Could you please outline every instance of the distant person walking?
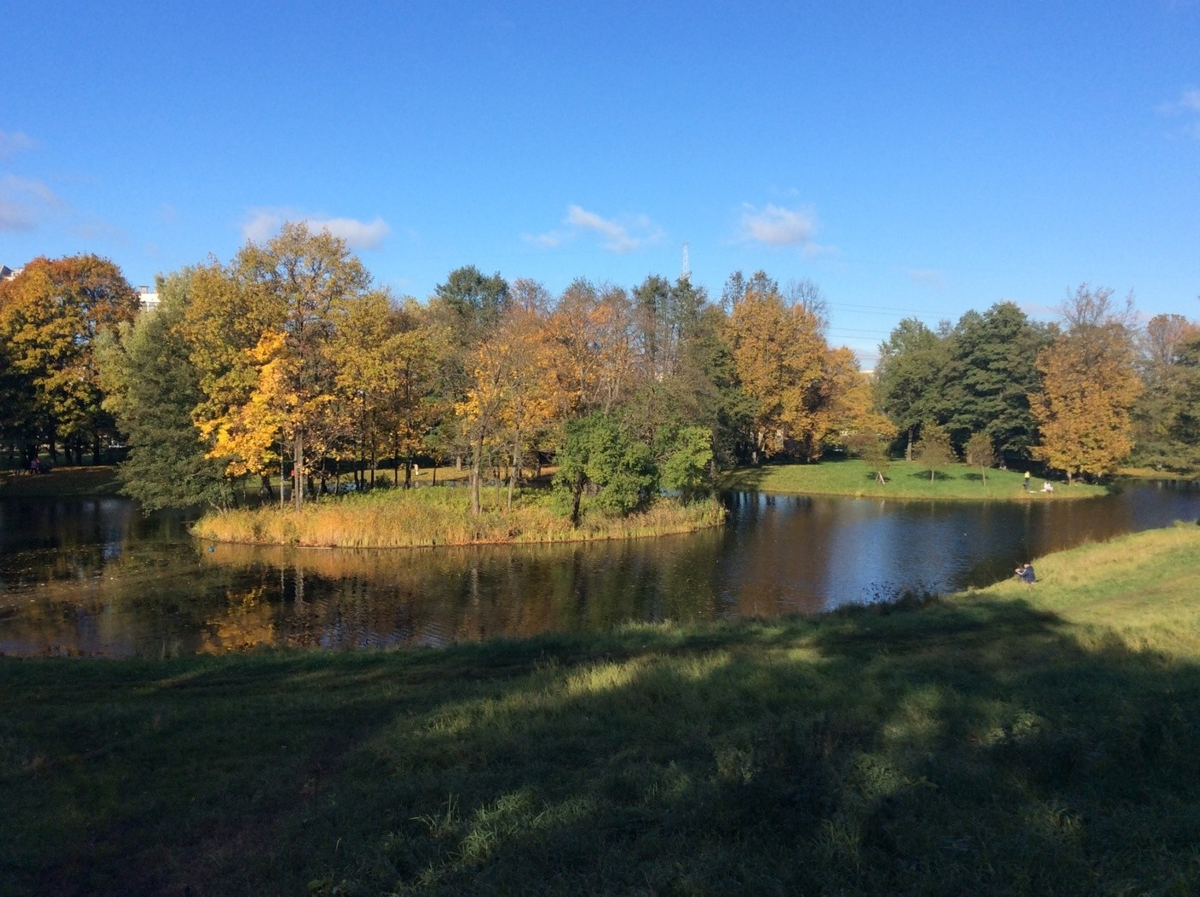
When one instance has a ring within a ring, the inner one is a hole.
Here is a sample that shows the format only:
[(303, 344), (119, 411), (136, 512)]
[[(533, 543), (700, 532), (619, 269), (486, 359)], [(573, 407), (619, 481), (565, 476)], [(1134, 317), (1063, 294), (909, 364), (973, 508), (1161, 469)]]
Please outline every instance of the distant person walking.
[(1023, 491), (1028, 492), (1030, 489), (1031, 475), (1029, 471), (1025, 471), (1023, 479)]

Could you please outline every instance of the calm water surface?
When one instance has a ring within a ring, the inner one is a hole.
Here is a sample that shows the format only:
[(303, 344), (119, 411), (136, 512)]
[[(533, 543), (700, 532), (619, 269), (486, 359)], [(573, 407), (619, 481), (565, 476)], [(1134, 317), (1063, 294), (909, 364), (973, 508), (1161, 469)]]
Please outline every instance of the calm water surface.
[(1165, 483), (1137, 486), (1103, 499), (1001, 503), (932, 503), (734, 493), (725, 497), (731, 513), (726, 528), (686, 536), (581, 545), (373, 551), (254, 548), (192, 541), (181, 515), (144, 515), (128, 500), (0, 500), (0, 653), (154, 657), (238, 650), (263, 645), (348, 649), (436, 645), (502, 635), (525, 636), (551, 631), (597, 631), (625, 621), (681, 621), (818, 612), (845, 604), (888, 600), (908, 590), (942, 592), (1004, 579), (1018, 562), (1071, 546), (1200, 517), (1200, 492), (1193, 485)]

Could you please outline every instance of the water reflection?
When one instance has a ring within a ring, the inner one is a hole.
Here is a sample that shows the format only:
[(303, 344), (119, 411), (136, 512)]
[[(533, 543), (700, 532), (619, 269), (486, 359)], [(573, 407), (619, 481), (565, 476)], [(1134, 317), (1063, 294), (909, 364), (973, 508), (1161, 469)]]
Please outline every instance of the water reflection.
[(144, 516), (127, 500), (0, 501), (0, 652), (159, 656), (240, 650), (262, 645), (340, 649), (434, 646), (497, 636), (523, 637), (549, 631), (597, 631), (625, 621), (695, 620), (817, 612), (845, 603), (887, 600), (907, 591), (946, 591), (1003, 579), (1018, 561), (1088, 541), (1196, 517), (1200, 507), (1196, 488), (1160, 484), (1097, 500), (995, 504), (948, 504), (737, 494), (727, 496), (731, 519), (725, 529), (663, 539), (572, 545), (390, 551), (263, 548), (201, 544), (186, 536), (186, 519), (179, 515)]

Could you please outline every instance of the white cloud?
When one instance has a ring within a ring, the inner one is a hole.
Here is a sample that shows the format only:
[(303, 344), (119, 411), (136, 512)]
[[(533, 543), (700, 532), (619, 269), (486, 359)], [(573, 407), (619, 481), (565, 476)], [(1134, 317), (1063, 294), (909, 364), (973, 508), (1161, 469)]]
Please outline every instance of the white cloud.
[(761, 243), (768, 246), (790, 246), (798, 248), (810, 257), (830, 254), (834, 251), (832, 247), (818, 245), (814, 239), (820, 227), (815, 215), (811, 210), (787, 208), (770, 204), (761, 209), (744, 203), (740, 224), (741, 240)]
[(67, 205), (42, 181), (10, 175), (5, 175), (0, 178), (0, 231), (25, 231), (34, 229), (47, 213), (64, 209)]
[(562, 231), (552, 231), (541, 234), (535, 235), (523, 235), (522, 239), (542, 249), (551, 249), (556, 247), (569, 240), (571, 235)]
[(907, 273), (909, 278), (916, 283), (934, 286), (939, 288), (944, 286), (944, 278), (942, 272), (932, 269), (910, 269)]
[(1200, 89), (1187, 89), (1182, 92), (1179, 99), (1159, 106), (1158, 111), (1165, 115), (1185, 118), (1189, 120), (1185, 125), (1185, 131), (1195, 138), (1200, 139)]
[(276, 235), (286, 221), (304, 222), (312, 232), (326, 231), (344, 240), (349, 248), (355, 250), (378, 249), (391, 231), (390, 226), (378, 215), (373, 221), (365, 222), (350, 218), (325, 218), (299, 214), (286, 209), (259, 209), (250, 211), (251, 218), (242, 226), (243, 238), (257, 243), (266, 242)]
[(335, 218), (323, 220), (309, 220), (310, 228), (329, 231), (333, 235), (344, 239), (351, 249), (378, 249), (391, 231), (390, 227), (379, 215), (372, 221), (364, 222), (348, 218)]
[(1183, 93), (1178, 103), (1178, 107), (1184, 110), (1196, 112), (1200, 112), (1200, 90), (1188, 90)]
[(19, 152), (34, 148), (36, 144), (32, 139), (22, 132), (8, 132), (0, 131), (0, 159), (7, 158)]
[(630, 252), (657, 241), (663, 234), (645, 215), (628, 216), (617, 219), (606, 218), (572, 203), (568, 208), (565, 224), (582, 231), (591, 232), (601, 235), (604, 248), (619, 253)]
[(541, 248), (550, 249), (574, 239), (581, 234), (590, 233), (600, 236), (603, 248), (616, 253), (628, 253), (652, 244), (662, 238), (663, 233), (646, 215), (635, 215), (606, 218), (575, 204), (570, 204), (563, 222), (564, 227), (536, 235), (524, 235), (522, 239)]

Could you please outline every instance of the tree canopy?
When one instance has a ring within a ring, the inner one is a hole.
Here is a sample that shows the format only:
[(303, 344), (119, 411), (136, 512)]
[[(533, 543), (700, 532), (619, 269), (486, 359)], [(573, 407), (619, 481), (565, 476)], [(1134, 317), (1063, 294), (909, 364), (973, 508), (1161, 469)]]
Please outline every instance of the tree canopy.
[(705, 493), (721, 467), (779, 459), (815, 462), (830, 452), (859, 454), (885, 479), (889, 445), (917, 453), (932, 471), (960, 453), (985, 472), (996, 461), (1038, 462), (1071, 476), (1105, 476), (1130, 456), (1183, 468), (1197, 464), (1200, 328), (1180, 316), (1157, 316), (1139, 331), (1130, 307), (1114, 304), (1111, 290), (1080, 286), (1063, 306), (1060, 324), (1037, 324), (1010, 301), (931, 328), (916, 318), (904, 318), (881, 346), (876, 371), (864, 374), (853, 352), (828, 343), (829, 308), (819, 287), (807, 279), (780, 284), (764, 271), (731, 274), (717, 303), (689, 280), (650, 275), (632, 288), (578, 278), (556, 295), (533, 279), (487, 276), (471, 265), (455, 268), (424, 302), (375, 288), (363, 263), (337, 237), (289, 222), (271, 241), (245, 244), (227, 264), (214, 259), (159, 278), (160, 308), (139, 313), (136, 295), (111, 263), (90, 256), (33, 261), (17, 279), (0, 284), (0, 435), (27, 457), (45, 445), (81, 459), (84, 443), (127, 442), (126, 489), (150, 507), (230, 500), (232, 478), (276, 475), (291, 483), (295, 508), (348, 469), (360, 486), (374, 486), (376, 469), (395, 466), (385, 483), (410, 485), (416, 459), (467, 464), (476, 513), (483, 480), (507, 481), (510, 504), (519, 485), (552, 459), (560, 465), (558, 484), (576, 515), (584, 501), (608, 512), (629, 513), (665, 491), (688, 497)]

